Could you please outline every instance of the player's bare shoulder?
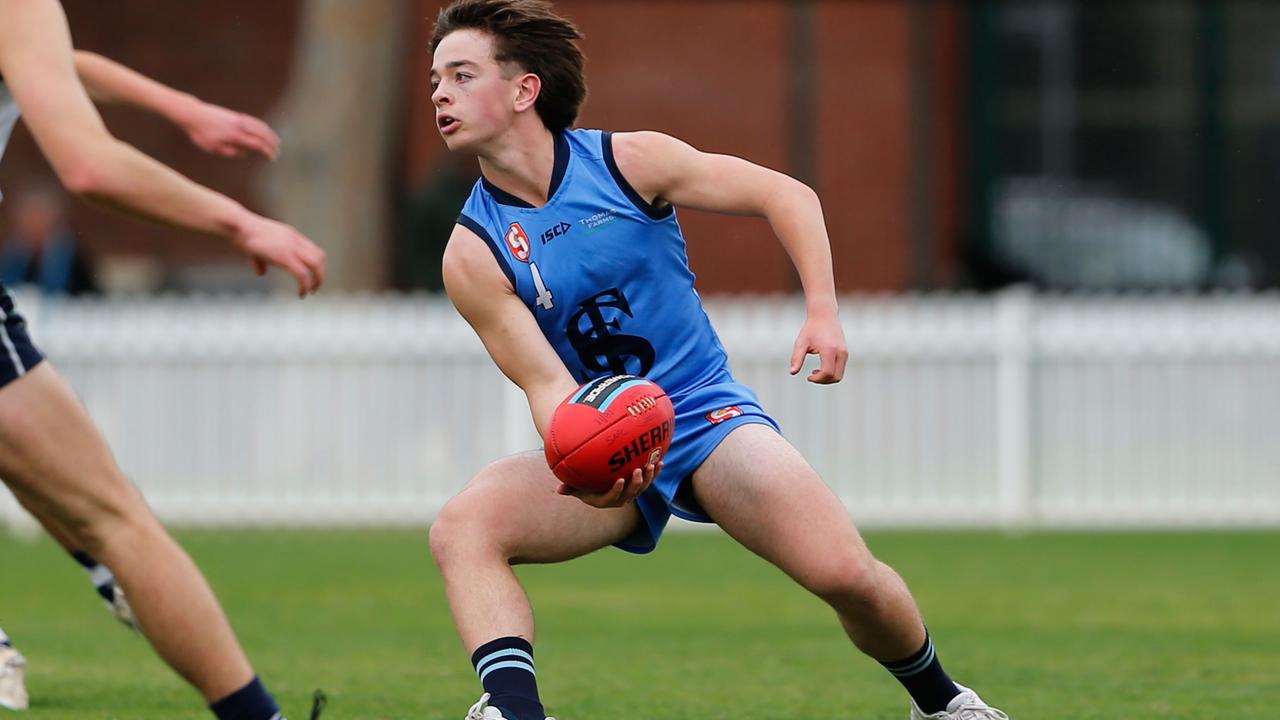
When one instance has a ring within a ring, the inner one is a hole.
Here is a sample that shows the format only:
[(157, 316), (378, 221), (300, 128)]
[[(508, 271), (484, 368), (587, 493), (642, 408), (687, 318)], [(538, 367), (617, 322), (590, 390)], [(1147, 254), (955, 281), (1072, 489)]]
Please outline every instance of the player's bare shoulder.
[(455, 225), (445, 248), (442, 259), (442, 271), (446, 291), (452, 297), (468, 295), (477, 290), (489, 292), (499, 288), (513, 294), (514, 288), (500, 267), (486, 240), (471, 229), (460, 223)]
[(642, 130), (638, 131), (612, 133), (613, 157), (619, 171), (637, 191), (648, 201), (663, 204), (672, 188), (687, 174), (690, 161), (700, 155), (699, 151), (679, 138), (657, 131)]

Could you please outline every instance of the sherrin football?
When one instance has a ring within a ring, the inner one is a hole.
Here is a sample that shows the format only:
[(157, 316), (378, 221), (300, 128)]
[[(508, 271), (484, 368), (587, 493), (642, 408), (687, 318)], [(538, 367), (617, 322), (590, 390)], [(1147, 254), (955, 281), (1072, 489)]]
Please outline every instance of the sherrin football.
[(651, 381), (637, 376), (619, 375), (601, 378), (584, 384), (562, 402), (554, 412), (545, 443), (546, 460), (558, 479), (571, 487), (592, 492), (608, 490), (619, 478), (630, 477), (634, 470), (662, 460), (670, 446), (675, 421), (672, 403), (661, 388)]

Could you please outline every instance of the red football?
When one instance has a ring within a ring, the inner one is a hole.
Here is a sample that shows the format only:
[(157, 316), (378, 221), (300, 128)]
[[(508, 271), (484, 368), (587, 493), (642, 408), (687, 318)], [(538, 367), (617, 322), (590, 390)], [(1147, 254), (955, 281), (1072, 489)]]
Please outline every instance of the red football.
[(557, 407), (553, 415), (545, 445), (546, 460), (554, 473), (563, 483), (579, 489), (598, 492), (609, 489), (618, 478), (629, 477), (634, 471), (664, 457), (670, 445), (674, 426), (674, 410), (670, 400), (658, 385), (642, 377), (619, 375), (597, 379), (580, 387)]

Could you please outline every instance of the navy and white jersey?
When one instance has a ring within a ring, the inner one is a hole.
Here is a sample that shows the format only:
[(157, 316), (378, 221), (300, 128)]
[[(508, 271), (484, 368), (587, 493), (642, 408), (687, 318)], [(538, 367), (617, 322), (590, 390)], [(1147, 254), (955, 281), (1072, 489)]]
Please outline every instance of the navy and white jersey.
[(620, 173), (613, 158), (611, 134), (597, 130), (572, 130), (555, 135), (555, 164), (546, 206), (537, 209), (481, 178), (474, 187), (458, 221), (486, 241), (498, 263), (568, 369), (578, 382), (615, 374), (642, 375), (658, 383), (678, 405), (680, 398), (706, 386), (732, 382), (725, 351), (701, 304), (688, 263), (685, 241), (672, 207), (657, 208), (642, 198)]
[(19, 108), (3, 81), (0, 81), (0, 160), (2, 160), (8, 141), (20, 115)]

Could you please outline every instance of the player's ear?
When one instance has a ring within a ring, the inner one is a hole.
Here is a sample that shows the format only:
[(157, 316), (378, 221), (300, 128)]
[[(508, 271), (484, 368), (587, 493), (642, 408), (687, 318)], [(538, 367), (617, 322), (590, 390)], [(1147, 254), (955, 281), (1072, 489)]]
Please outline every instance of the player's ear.
[(514, 109), (518, 112), (523, 112), (533, 107), (541, 91), (541, 80), (536, 74), (526, 73), (517, 80), (517, 92), (514, 103)]

